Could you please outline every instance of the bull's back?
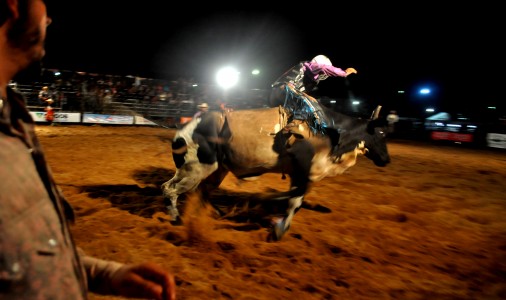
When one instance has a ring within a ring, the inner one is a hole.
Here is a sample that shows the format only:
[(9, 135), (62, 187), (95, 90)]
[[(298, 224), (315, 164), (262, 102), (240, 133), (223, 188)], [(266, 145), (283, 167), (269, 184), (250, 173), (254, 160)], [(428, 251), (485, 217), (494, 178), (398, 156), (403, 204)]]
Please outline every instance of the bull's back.
[(259, 174), (267, 172), (276, 172), (276, 168), (278, 164), (278, 154), (273, 150), (274, 138), (275, 133), (280, 130), (281, 122), (278, 108), (261, 108), (263, 109), (241, 110), (233, 111), (227, 114), (226, 119), (226, 124), (227, 128), (224, 134), (225, 144), (227, 149), (226, 154), (227, 167), (238, 177)]

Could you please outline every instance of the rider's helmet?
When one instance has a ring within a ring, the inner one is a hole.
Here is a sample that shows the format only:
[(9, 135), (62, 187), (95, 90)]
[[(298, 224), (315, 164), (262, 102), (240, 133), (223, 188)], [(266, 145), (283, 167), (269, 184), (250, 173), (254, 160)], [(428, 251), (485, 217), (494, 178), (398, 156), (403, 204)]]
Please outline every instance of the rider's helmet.
[[(311, 61), (312, 63), (316, 63), (320, 65), (332, 66), (332, 64), (330, 60), (327, 56), (323, 55), (316, 55)], [(328, 78), (328, 75), (322, 70), (318, 72), (320, 73), (318, 74), (313, 74), (318, 76), (312, 81), (315, 81), (311, 84), (316, 85), (319, 83), (319, 82)], [(315, 88), (307, 88), (309, 87), (311, 83), (310, 82), (306, 81), (304, 85), (305, 85), (308, 90)], [(307, 77), (306, 75), (305, 78)]]
[(316, 63), (323, 65), (332, 66), (332, 64), (330, 60), (327, 56), (323, 55), (317, 55), (310, 61)]

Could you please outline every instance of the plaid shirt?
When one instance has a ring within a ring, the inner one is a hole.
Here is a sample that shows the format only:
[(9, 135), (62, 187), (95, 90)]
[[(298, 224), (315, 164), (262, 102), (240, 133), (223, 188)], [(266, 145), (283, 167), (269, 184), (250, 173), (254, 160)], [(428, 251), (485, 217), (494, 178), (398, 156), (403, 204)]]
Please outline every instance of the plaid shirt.
[(91, 291), (103, 294), (112, 294), (109, 285), (111, 276), (122, 264), (101, 260), (87, 256), (75, 246), (69, 227), (74, 218), (72, 209), (56, 185), (35, 132), (35, 125), (25, 106), (25, 102), (22, 95), (8, 88), (7, 99), (0, 99), (0, 299), (86, 299), (88, 287)]

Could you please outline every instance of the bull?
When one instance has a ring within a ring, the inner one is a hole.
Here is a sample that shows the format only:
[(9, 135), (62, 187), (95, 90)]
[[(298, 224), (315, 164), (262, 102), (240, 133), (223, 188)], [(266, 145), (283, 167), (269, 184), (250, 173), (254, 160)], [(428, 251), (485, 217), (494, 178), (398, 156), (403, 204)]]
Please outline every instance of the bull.
[(333, 111), (321, 105), (317, 106), (318, 114), (310, 110), (306, 116), (297, 118), (308, 106), (298, 105), (298, 110), (288, 105), (278, 107), (220, 112), (209, 112), (203, 116), (192, 120), (176, 132), (172, 145), (172, 153), (176, 166), (175, 175), (161, 186), (167, 208), (172, 221), (178, 222), (179, 216), (177, 199), (181, 195), (203, 187), (206, 191), (218, 187), (229, 172), (239, 179), (245, 179), (259, 176), (266, 173), (278, 173), (290, 176), (290, 188), (281, 198), (288, 200), (288, 206), (285, 216), (276, 222), (269, 233), (270, 238), (279, 241), (289, 228), (295, 214), (301, 207), (310, 183), (341, 174), (356, 164), (358, 156), (363, 155), (380, 167), (386, 166), (390, 161), (386, 140), (385, 122), (378, 117), (381, 106), (376, 109), (369, 118), (357, 118)]

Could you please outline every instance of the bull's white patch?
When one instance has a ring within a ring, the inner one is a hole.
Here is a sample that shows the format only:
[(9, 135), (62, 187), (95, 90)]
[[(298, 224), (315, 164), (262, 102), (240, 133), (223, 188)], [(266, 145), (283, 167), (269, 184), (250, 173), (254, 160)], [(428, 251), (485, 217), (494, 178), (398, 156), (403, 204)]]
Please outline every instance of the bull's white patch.
[(278, 133), (281, 129), (281, 125), (280, 124), (276, 124), (274, 127), (274, 133)]
[(200, 162), (199, 161), (197, 154), (199, 145), (197, 143), (191, 142), (191, 143), (187, 145), (187, 151), (184, 157), (185, 164), (196, 162)]
[[(179, 138), (183, 138), (186, 142), (186, 146), (181, 150), (185, 150), (186, 152), (184, 159), (185, 159), (185, 164), (192, 162), (198, 162), (197, 152), (199, 145), (193, 141), (192, 136), (194, 131), (201, 120), (201, 118), (194, 118), (185, 125), (182, 129), (178, 130), (173, 139), (174, 141)], [(173, 150), (173, 153), (183, 152), (177, 150)]]
[(180, 137), (184, 139), (187, 145), (193, 144), (193, 141), (192, 136), (194, 131), (201, 120), (201, 118), (194, 118), (189, 122), (181, 129), (177, 131), (173, 139), (174, 141), (178, 138)]
[(177, 200), (179, 195), (188, 192), (194, 192), (197, 188), (202, 180), (206, 178), (211, 174), (218, 169), (218, 162), (211, 164), (205, 164), (198, 162), (198, 158), (196, 161), (189, 161), (192, 157), (196, 157), (196, 148), (191, 147), (185, 157), (185, 163), (181, 168), (177, 169), (175, 175), (168, 181), (162, 184), (162, 188), (163, 196), (171, 200), (171, 205), (168, 209), (169, 214), (174, 222), (180, 214), (177, 207)]
[(326, 177), (330, 177), (342, 174), (349, 168), (355, 165), (358, 155), (364, 155), (368, 151), (365, 145), (365, 141), (360, 141), (362, 142), (358, 143), (354, 150), (345, 153), (340, 156), (337, 160), (321, 152), (315, 155), (311, 169), (310, 174), (310, 180), (314, 182), (319, 181)]

